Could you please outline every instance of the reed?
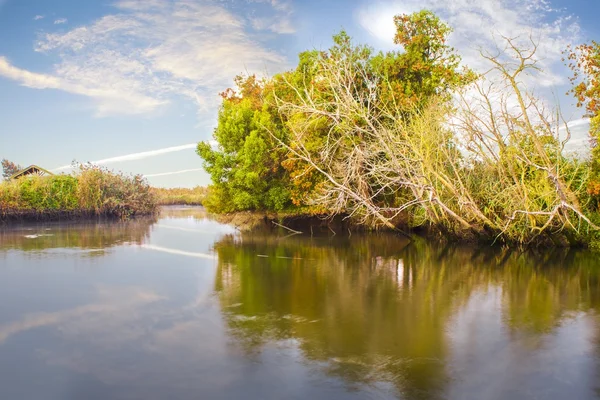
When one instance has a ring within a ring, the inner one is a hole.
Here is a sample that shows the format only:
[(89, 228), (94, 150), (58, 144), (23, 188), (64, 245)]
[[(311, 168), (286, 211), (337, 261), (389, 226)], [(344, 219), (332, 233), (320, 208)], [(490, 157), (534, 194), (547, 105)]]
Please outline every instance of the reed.
[(158, 209), (156, 198), (146, 180), (140, 175), (128, 175), (94, 166), (80, 166), (78, 171), (73, 175), (29, 176), (0, 183), (0, 221), (17, 220), (26, 220), (73, 219), (85, 217), (107, 217), (125, 219), (138, 215), (153, 215)]

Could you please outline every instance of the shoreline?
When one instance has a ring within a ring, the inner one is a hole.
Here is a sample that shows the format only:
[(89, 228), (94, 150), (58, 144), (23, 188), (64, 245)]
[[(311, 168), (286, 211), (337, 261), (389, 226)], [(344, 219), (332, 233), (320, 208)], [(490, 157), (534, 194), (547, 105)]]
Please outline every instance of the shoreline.
[(387, 227), (369, 228), (354, 222), (346, 215), (327, 216), (323, 215), (293, 214), (266, 212), (251, 212), (247, 211), (224, 214), (207, 213), (218, 222), (231, 225), (243, 232), (248, 232), (256, 230), (286, 230), (291, 234), (299, 234), (310, 235), (322, 233), (350, 235), (354, 233), (374, 233), (381, 232), (396, 233), (400, 237), (405, 237), (409, 239), (418, 238), (445, 243), (454, 243), (467, 245), (490, 246), (505, 246), (516, 249), (537, 248), (579, 248), (600, 251), (600, 247), (594, 245), (594, 241), (585, 242), (584, 238), (568, 237), (563, 234), (554, 235), (549, 233), (540, 236), (528, 243), (517, 243), (505, 240), (497, 235), (490, 233), (484, 236), (472, 231), (452, 232), (448, 231), (441, 226), (430, 224), (413, 228), (399, 224), (395, 230)]
[[(333, 236), (384, 232), (393, 233), (411, 240), (418, 238), (445, 243), (454, 243), (464, 245), (493, 246), (507, 246), (515, 249), (538, 248), (584, 248), (599, 251), (599, 246), (587, 245), (582, 239), (546, 234), (527, 244), (508, 242), (490, 235), (485, 237), (476, 235), (472, 232), (463, 232), (459, 235), (453, 232), (444, 231), (441, 227), (430, 225), (413, 228), (399, 225), (397, 230), (386, 227), (370, 228), (352, 221), (347, 215), (336, 215), (336, 216), (249, 211), (221, 214), (206, 212), (208, 217), (218, 222), (232, 226), (241, 232), (282, 231), (292, 235), (300, 235), (319, 236), (325, 234)], [(120, 210), (107, 213), (96, 213), (92, 211), (70, 210), (61, 210), (0, 212), (0, 226), (16, 226), (23, 223), (68, 222), (116, 222), (156, 216), (166, 209), (182, 207), (186, 209), (205, 208), (201, 205), (182, 203), (174, 204), (158, 204), (154, 212), (131, 212), (131, 210)]]
[(0, 225), (17, 225), (22, 223), (37, 222), (65, 222), (88, 221), (100, 220), (115, 221), (120, 221), (127, 220), (139, 217), (150, 217), (158, 214), (160, 210), (149, 212), (139, 212), (128, 210), (122, 210), (109, 212), (97, 213), (93, 211), (83, 210), (46, 210), (42, 211), (32, 210), (24, 210), (22, 211), (7, 211), (9, 212), (0, 211)]

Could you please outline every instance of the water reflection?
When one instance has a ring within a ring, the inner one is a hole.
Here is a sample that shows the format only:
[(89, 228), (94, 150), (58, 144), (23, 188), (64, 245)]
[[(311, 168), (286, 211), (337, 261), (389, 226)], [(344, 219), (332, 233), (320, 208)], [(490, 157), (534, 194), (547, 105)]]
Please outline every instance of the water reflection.
[[(18, 226), (7, 226), (0, 228), (0, 254), (8, 250), (18, 250), (28, 252), (38, 252), (53, 249), (77, 249), (81, 252), (93, 255), (101, 255), (108, 248), (120, 245), (131, 244), (142, 244), (149, 236), (152, 225), (156, 222), (156, 218), (139, 218), (134, 220), (121, 222), (108, 221), (92, 222), (61, 223), (29, 224)], [(75, 252), (65, 251), (67, 255)]]
[[(281, 240), (253, 235), (227, 237), (215, 245), (219, 258), (216, 285), (228, 328), (249, 354), (260, 351), (261, 347), (273, 340), (296, 339), (305, 358), (323, 364), (323, 372), (344, 379), (350, 387), (357, 384), (392, 383), (398, 396), (409, 398), (477, 398), (508, 398), (517, 394), (523, 396), (540, 382), (573, 375), (546, 367), (545, 362), (573, 363), (582, 374), (576, 380), (590, 382), (590, 387), (578, 387), (581, 398), (589, 397), (595, 380), (585, 368), (597, 368), (592, 356), (594, 335), (590, 335), (599, 325), (594, 313), (600, 306), (600, 268), (597, 258), (589, 253), (565, 250), (522, 253), (499, 249), (465, 249), (450, 245), (439, 247), (420, 240), (409, 245), (398, 238), (387, 236), (316, 239), (297, 237)], [(504, 368), (518, 368), (520, 362), (532, 357), (539, 363), (524, 371), (530, 380), (512, 388), (519, 380), (501, 376), (491, 365), (490, 356), (505, 355), (516, 350), (514, 359), (504, 360)], [(505, 385), (482, 396), (481, 391), (491, 379), (500, 379)], [(570, 383), (553, 383), (549, 399), (570, 389)], [(558, 344), (573, 349), (571, 355), (555, 351)], [(488, 374), (479, 378), (468, 378), (483, 370)], [(476, 352), (472, 347), (478, 339), (483, 343)]]
[[(0, 327), (0, 345), (13, 336), (21, 333), (44, 327), (59, 326), (62, 332), (67, 335), (74, 333), (81, 334), (90, 334), (88, 339), (102, 341), (111, 338), (106, 333), (113, 328), (118, 327), (125, 320), (131, 320), (130, 312), (148, 304), (152, 304), (164, 299), (156, 293), (137, 287), (116, 288), (104, 287), (98, 287), (95, 294), (96, 299), (91, 303), (69, 309), (53, 312), (38, 313), (26, 315), (21, 319)], [(130, 339), (129, 335), (124, 335), (121, 329), (118, 334), (123, 341)], [(90, 321), (95, 321), (98, 326), (94, 326)]]
[[(467, 248), (451, 245), (439, 246), (423, 241), (409, 242), (395, 235), (286, 236), (288, 232), (242, 233), (208, 218), (201, 208), (166, 208), (158, 221), (142, 220), (112, 224), (58, 224), (29, 226), (0, 230), (0, 398), (89, 399), (224, 399), (337, 398), (436, 399), (597, 398), (600, 379), (600, 263), (595, 254), (569, 250), (520, 253), (498, 248)], [(80, 252), (98, 250), (102, 257), (80, 257)]]

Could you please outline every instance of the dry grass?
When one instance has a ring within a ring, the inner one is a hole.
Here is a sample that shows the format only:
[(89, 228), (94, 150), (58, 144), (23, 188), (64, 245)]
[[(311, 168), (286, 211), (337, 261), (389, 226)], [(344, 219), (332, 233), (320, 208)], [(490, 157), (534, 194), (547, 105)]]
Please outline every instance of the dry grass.
[(151, 191), (156, 197), (158, 205), (203, 205), (205, 199), (208, 193), (208, 188), (198, 186), (194, 188), (152, 188)]

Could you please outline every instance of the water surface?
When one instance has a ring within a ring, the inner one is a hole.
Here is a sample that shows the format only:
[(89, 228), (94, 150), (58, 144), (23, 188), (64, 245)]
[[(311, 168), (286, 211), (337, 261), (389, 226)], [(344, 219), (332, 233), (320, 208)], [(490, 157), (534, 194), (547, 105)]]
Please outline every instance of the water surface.
[(25, 225), (0, 228), (0, 399), (341, 399), (600, 399), (600, 261), (596, 255), (583, 251), (553, 250), (519, 253), (497, 248), (468, 248), (417, 241), (409, 243), (396, 235), (362, 235), (315, 230), (315, 235), (290, 235), (285, 230), (246, 234), (211, 220), (198, 208), (168, 208), (158, 220), (139, 220), (123, 223)]

